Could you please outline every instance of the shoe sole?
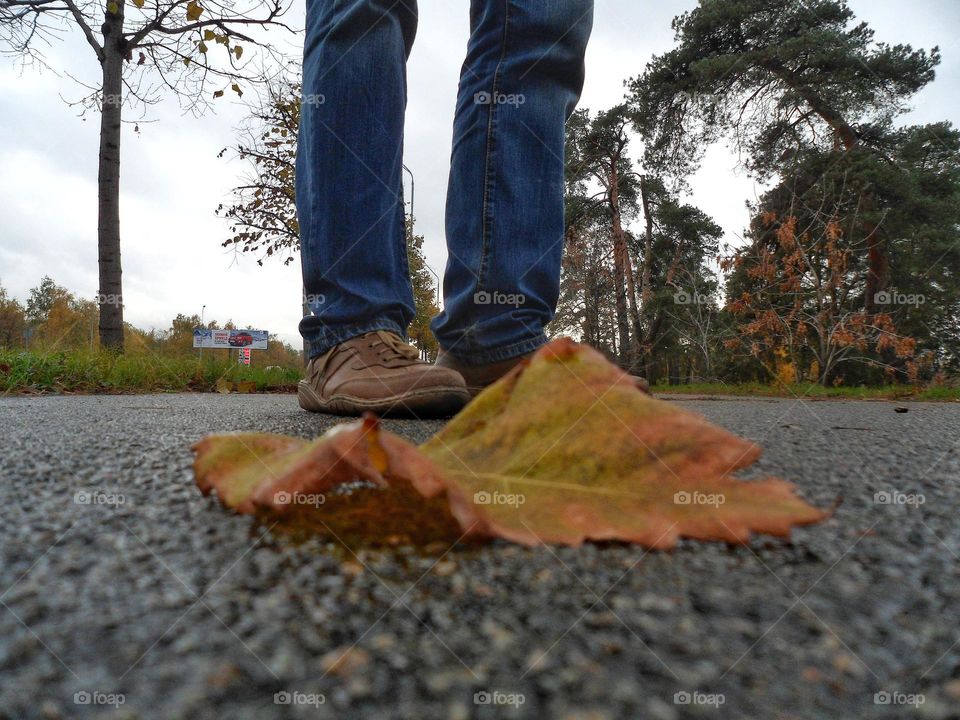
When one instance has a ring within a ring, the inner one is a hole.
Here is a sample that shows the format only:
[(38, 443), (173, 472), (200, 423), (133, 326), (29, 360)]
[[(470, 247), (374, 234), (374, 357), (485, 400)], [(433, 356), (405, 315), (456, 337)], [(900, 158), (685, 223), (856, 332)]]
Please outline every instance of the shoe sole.
[(410, 416), (426, 418), (433, 417), (446, 417), (454, 415), (470, 401), (471, 395), (466, 389), (450, 388), (430, 388), (416, 389), (391, 398), (371, 399), (345, 395), (334, 395), (325, 399), (320, 397), (309, 383), (301, 380), (298, 386), (298, 400), (301, 408), (308, 411), (345, 416), (359, 416), (366, 412), (372, 412), (379, 415)]

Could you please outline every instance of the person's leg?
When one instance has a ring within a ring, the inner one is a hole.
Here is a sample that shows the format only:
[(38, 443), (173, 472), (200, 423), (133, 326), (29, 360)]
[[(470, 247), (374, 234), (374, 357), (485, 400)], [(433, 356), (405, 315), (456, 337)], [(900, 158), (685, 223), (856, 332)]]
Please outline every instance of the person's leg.
[(296, 167), (296, 200), (300, 233), (304, 291), (310, 312), (299, 324), (311, 358), (297, 392), (300, 406), (311, 411), (356, 415), (366, 411), (444, 415), (458, 411), (469, 398), (462, 377), (455, 371), (421, 362), (418, 351), (402, 340), (415, 313), (407, 257), (402, 184), (403, 128), (406, 99), (406, 64), (417, 25), (416, 0), (307, 0), (302, 98)]
[(557, 302), (564, 231), (564, 164), (565, 122), (574, 109), (584, 82), (584, 56), (593, 20), (593, 0), (471, 0), (471, 36), (461, 76), (455, 124), (446, 224), (449, 255), (444, 282), (444, 310), (432, 324), (443, 351), (464, 363), (477, 365), (501, 362), (532, 351), (545, 342), (544, 327), (553, 316)]
[(407, 263), (402, 176), (404, 114), (406, 103), (406, 63), (417, 28), (417, 0), (307, 0), (301, 111), (296, 164), (296, 200), (300, 233), (304, 291), (310, 312), (299, 325), (313, 358), (343, 341), (369, 331), (388, 330), (404, 336), (415, 311)]

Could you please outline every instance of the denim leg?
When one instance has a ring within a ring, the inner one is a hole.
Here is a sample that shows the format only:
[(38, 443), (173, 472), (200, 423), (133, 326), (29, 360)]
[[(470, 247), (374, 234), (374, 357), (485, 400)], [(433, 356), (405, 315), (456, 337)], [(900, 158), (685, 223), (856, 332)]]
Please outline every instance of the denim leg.
[(432, 326), (442, 347), (464, 361), (480, 364), (502, 360), (533, 350), (545, 342), (544, 327), (553, 317), (558, 297), (564, 230), (564, 165), (565, 123), (574, 109), (584, 82), (584, 56), (593, 21), (593, 0), (471, 0), (471, 35), (460, 81), (447, 203), (446, 232), (449, 255), (444, 281), (444, 309)]
[(417, 0), (307, 0), (301, 112), (296, 163), (296, 201), (300, 233), (304, 294), (311, 313), (302, 319), (299, 327), (313, 357), (347, 339), (377, 329), (391, 330), (403, 336), (415, 312), (407, 260), (402, 181), (403, 127), (407, 93), (406, 62), (417, 28)]

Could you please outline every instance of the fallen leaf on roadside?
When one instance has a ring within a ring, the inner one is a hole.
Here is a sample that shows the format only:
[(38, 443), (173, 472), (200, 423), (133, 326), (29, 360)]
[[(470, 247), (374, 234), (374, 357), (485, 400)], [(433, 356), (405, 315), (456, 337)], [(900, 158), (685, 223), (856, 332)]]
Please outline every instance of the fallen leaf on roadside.
[[(787, 537), (792, 526), (817, 522), (828, 515), (797, 498), (790, 483), (774, 478), (745, 482), (730, 476), (758, 459), (761, 449), (693, 414), (639, 392), (630, 377), (591, 348), (561, 339), (547, 345), (477, 397), (430, 440), (418, 448), (381, 428), (375, 417), (340, 427), (313, 442), (267, 434), (209, 436), (196, 445), (195, 473), (202, 492), (216, 490), (223, 503), (241, 512), (259, 511), (330, 535), (372, 540), (398, 534), (418, 540), (498, 537), (529, 545), (548, 543), (578, 545), (585, 541), (629, 541), (653, 548), (671, 548), (680, 537), (742, 543), (754, 532)], [(344, 492), (344, 485), (362, 480), (368, 485)]]
[[(264, 513), (283, 519), (284, 527), (296, 533), (319, 533), (345, 540), (390, 544), (395, 535), (421, 545), (438, 539), (453, 540), (463, 534), (443, 497), (434, 497), (446, 488), (435, 467), (407, 441), (381, 430), (378, 419), (370, 416), (361, 421), (340, 425), (313, 442), (281, 435), (251, 433), (208, 436), (195, 445), (194, 469), (198, 485), (205, 495), (215, 489), (222, 503), (242, 513)], [(343, 487), (363, 480), (369, 487)]]

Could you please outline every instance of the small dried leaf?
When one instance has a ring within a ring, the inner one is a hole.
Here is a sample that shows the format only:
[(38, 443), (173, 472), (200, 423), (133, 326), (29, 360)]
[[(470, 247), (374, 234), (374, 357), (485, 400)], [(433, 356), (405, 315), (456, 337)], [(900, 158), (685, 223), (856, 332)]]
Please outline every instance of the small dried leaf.
[(191, 0), (188, 4), (186, 10), (186, 16), (189, 21), (193, 22), (199, 20), (200, 17), (204, 10), (195, 0)]

